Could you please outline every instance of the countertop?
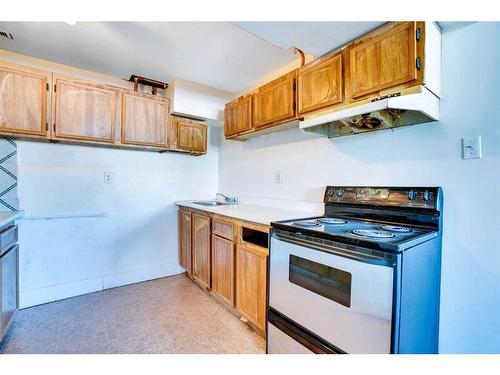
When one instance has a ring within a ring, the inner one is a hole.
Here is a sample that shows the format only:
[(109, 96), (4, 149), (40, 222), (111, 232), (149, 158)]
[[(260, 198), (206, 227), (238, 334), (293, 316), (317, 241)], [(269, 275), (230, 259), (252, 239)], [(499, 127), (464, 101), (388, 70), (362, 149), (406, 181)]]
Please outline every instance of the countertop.
[(0, 211), (0, 226), (2, 226), (18, 218), (24, 214), (24, 211), (18, 211), (12, 212), (14, 211)]
[(271, 222), (276, 221), (302, 218), (322, 215), (324, 212), (304, 211), (254, 205), (241, 203), (237, 205), (229, 205), (205, 206), (193, 203), (193, 201), (179, 201), (175, 203), (177, 206), (186, 207), (230, 217), (259, 224), (270, 225)]

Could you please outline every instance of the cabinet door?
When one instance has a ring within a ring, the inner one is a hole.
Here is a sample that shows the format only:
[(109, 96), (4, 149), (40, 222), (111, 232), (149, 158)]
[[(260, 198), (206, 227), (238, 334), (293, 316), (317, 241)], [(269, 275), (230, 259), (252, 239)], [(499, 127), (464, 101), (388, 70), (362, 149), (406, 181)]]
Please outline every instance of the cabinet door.
[(128, 92), (123, 95), (122, 116), (122, 143), (139, 145), (165, 147), (167, 146), (167, 132), (169, 108), (168, 99), (134, 92)]
[(227, 104), (225, 108), (225, 119), (224, 128), (225, 136), (228, 137), (249, 131), (252, 129), (252, 96), (248, 96)]
[(293, 119), (295, 116), (295, 88), (296, 70), (271, 82), (260, 88), (254, 96), (254, 123), (256, 128), (277, 124)]
[(201, 154), (206, 153), (207, 149), (207, 127), (203, 122), (174, 116), (172, 116), (172, 127), (173, 131), (171, 133), (171, 147), (178, 150)]
[(343, 98), (342, 65), (342, 54), (337, 54), (325, 60), (320, 59), (299, 69), (298, 76), (298, 95), (299, 115), (329, 106), (337, 104), (342, 102)]
[(416, 26), (416, 22), (404, 22), (396, 25), (382, 33), (361, 41), (350, 50), (350, 75), (352, 94), (353, 98), (376, 92), (383, 89), (412, 81), (417, 79), (417, 74), (416, 57), (417, 57), (415, 36)]
[(47, 137), (48, 120), (48, 108), (50, 108), (50, 91), (48, 90), (51, 85), (51, 73), (23, 67), (8, 63), (0, 62), (0, 131), (44, 137)]
[(236, 253), (236, 307), (239, 312), (263, 331), (265, 326), (266, 310), (267, 255), (242, 245), (238, 245)]
[(17, 245), (1, 258), (0, 259), (0, 288), (1, 286), (0, 295), (1, 301), (0, 301), (2, 320), (1, 318), (0, 335), (0, 342), (5, 333), (14, 315), (18, 309), (18, 247)]
[(215, 293), (229, 305), (233, 306), (234, 300), (234, 245), (233, 241), (214, 235), (212, 235), (212, 291)]
[(187, 211), (180, 209), (179, 212), (179, 260), (181, 267), (185, 269), (188, 274), (192, 274), (192, 264), (191, 237), (192, 233), (191, 222), (191, 213)]
[(193, 277), (206, 287), (210, 289), (211, 273), (211, 260), (210, 256), (211, 252), (210, 239), (211, 234), (210, 217), (203, 215), (192, 213), (192, 273)]
[(114, 136), (115, 123), (117, 112), (117, 105), (119, 93), (116, 89), (103, 85), (99, 85), (81, 81), (55, 76), (54, 80), (55, 86), (55, 98), (53, 138), (84, 140), (107, 142), (113, 142)]

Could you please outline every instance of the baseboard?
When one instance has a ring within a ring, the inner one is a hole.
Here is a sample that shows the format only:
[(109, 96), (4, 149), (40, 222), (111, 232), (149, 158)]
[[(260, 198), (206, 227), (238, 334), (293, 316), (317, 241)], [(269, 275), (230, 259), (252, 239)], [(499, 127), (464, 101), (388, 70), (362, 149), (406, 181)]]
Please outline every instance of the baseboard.
[(164, 264), (162, 265), (148, 267), (112, 274), (105, 275), (93, 278), (68, 282), (46, 287), (29, 290), (24, 290), (20, 291), (20, 307), (21, 309), (68, 298), (90, 293), (125, 285), (141, 282), (182, 273), (183, 270), (176, 264)]

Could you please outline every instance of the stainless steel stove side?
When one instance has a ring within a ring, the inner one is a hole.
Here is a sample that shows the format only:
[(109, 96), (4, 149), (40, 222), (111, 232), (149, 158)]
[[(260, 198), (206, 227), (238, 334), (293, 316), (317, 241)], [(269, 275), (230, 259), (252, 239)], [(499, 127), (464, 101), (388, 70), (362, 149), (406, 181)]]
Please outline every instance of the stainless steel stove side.
[(441, 258), (441, 235), (437, 238), (405, 251), (402, 255), (402, 264), (399, 285), (395, 289), (400, 289), (398, 301), (399, 305), (396, 315), (395, 329), (397, 334), (394, 346), (396, 353), (405, 354), (420, 353), (431, 354), (438, 353), (439, 333), (439, 321)]

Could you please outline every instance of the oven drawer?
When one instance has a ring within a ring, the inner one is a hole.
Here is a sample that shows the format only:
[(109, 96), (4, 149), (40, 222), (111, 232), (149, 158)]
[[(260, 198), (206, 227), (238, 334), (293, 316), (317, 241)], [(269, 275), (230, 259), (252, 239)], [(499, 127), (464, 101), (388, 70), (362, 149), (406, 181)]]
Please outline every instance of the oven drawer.
[(268, 314), (267, 353), (270, 354), (341, 354), (341, 351), (326, 343), (316, 336), (306, 331), (295, 323), (290, 321), (273, 309), (269, 309)]
[(393, 301), (393, 286), (394, 270), (393, 266), (375, 264), (351, 257), (342, 255), (342, 248), (324, 251), (314, 248), (312, 244), (306, 245), (273, 233), (271, 238), (270, 261), (270, 277), (269, 306), (339, 349), (349, 353), (391, 353), (391, 332)]

